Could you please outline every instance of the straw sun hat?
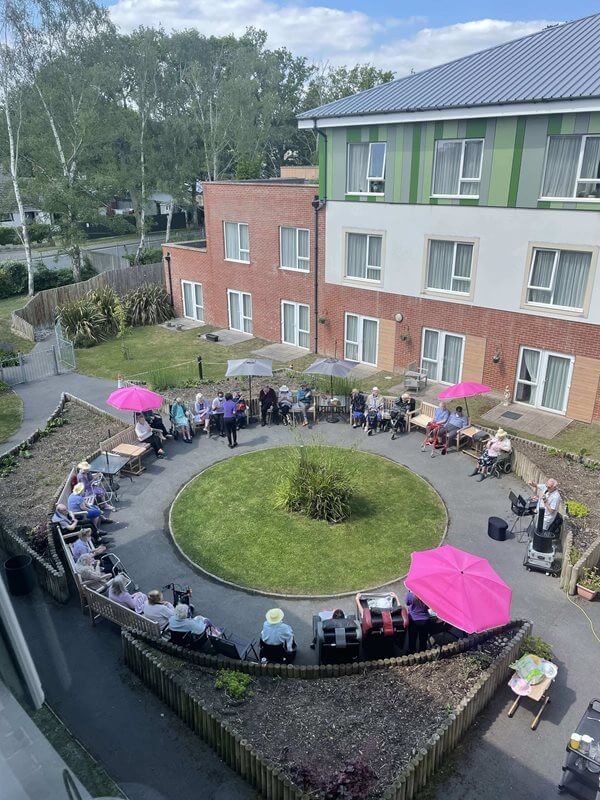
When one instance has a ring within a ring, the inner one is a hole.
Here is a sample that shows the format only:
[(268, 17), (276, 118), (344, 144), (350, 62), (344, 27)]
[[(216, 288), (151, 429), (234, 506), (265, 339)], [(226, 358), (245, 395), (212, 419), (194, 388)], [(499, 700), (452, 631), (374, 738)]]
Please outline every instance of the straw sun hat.
[(277, 608), (273, 608), (266, 613), (265, 617), (268, 623), (272, 624), (276, 624), (281, 622), (284, 617), (284, 613), (281, 609)]
[(82, 472), (86, 472), (91, 470), (91, 466), (88, 462), (84, 460), (84, 461), (80, 462), (77, 466), (78, 471)]
[(501, 428), (499, 428), (495, 434), (496, 438), (501, 439), (505, 439), (508, 435), (506, 431), (505, 431)]
[(73, 493), (79, 495), (83, 494), (85, 487), (83, 483), (79, 482), (73, 488)]

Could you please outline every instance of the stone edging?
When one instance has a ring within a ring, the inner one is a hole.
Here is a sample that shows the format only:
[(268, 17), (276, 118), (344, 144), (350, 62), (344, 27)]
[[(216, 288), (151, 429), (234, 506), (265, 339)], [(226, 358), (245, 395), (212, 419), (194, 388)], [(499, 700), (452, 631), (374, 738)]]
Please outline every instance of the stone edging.
[[(371, 587), (357, 589), (350, 591), (333, 594), (320, 594), (316, 595), (304, 594), (288, 594), (271, 592), (241, 585), (223, 578), (210, 572), (191, 559), (178, 543), (173, 533), (172, 520), (172, 513), (173, 507), (179, 497), (193, 481), (205, 472), (216, 465), (229, 459), (225, 457), (214, 462), (191, 478), (181, 487), (175, 496), (169, 508), (168, 525), (169, 538), (180, 556), (195, 570), (215, 582), (252, 595), (288, 600), (325, 600), (355, 596), (359, 592), (371, 592), (386, 588), (406, 579), (407, 573)], [(436, 494), (440, 501), (445, 514), (445, 526), (438, 547), (442, 545), (447, 537), (449, 517), (446, 505), (443, 498), (430, 481), (399, 462), (392, 459), (385, 455), (375, 454), (368, 451), (361, 451), (373, 456), (384, 459), (395, 465), (407, 470), (413, 475), (424, 482)], [(261, 452), (265, 450), (278, 449), (286, 446), (278, 444), (271, 447), (262, 448)], [(251, 452), (237, 454), (236, 458), (251, 455)]]
[[(216, 751), (217, 755), (258, 791), (262, 796), (277, 800), (308, 800), (309, 796), (292, 784), (276, 765), (266, 759), (247, 741), (203, 705), (199, 699), (190, 696), (177, 675), (163, 666), (138, 635), (122, 629), (123, 654), (126, 665), (197, 734)], [(522, 621), (514, 624), (521, 628), (496, 658), (493, 665), (475, 684), (444, 723), (434, 733), (423, 748), (411, 760), (384, 794), (385, 800), (411, 800), (428, 782), (442, 762), (445, 755), (453, 749), (508, 675), (510, 663), (517, 657), (522, 641), (531, 632), (531, 622)], [(355, 675), (373, 663), (382, 664), (376, 668), (390, 668), (394, 659), (353, 666)], [(439, 656), (440, 647), (422, 654), (419, 663), (436, 660)]]

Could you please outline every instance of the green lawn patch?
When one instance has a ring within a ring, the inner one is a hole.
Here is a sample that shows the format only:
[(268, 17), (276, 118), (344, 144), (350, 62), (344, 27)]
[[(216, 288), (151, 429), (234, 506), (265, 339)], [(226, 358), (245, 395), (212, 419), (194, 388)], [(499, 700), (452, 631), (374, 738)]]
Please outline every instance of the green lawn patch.
[(0, 443), (7, 441), (20, 427), (22, 423), (23, 413), (23, 403), (20, 397), (11, 389), (5, 384), (0, 382)]
[(16, 335), (11, 332), (10, 321), (12, 311), (24, 306), (28, 299), (26, 295), (21, 295), (14, 297), (6, 298), (0, 300), (0, 344), (5, 347), (9, 347), (16, 351), (25, 352), (29, 352), (33, 347), (35, 343)]
[(177, 543), (192, 561), (213, 574), (242, 586), (280, 593), (301, 594), (331, 594), (377, 586), (408, 572), (411, 551), (433, 548), (439, 544), (445, 529), (446, 511), (438, 494), (422, 479), (407, 469), (379, 456), (348, 450), (343, 451), (359, 466), (360, 488), (353, 499), (351, 516), (344, 522), (332, 525), (274, 508), (275, 487), (286, 460), (295, 456), (295, 448), (274, 448), (228, 459), (206, 470), (189, 483), (173, 504), (171, 515), (172, 532)]

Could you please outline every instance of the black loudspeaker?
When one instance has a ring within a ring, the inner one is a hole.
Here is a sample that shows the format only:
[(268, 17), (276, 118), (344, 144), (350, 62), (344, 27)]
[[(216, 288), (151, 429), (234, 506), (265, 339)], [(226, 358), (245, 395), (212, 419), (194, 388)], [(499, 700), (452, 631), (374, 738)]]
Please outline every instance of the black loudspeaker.
[(490, 517), (488, 520), (488, 536), (492, 539), (499, 541), (505, 541), (507, 535), (508, 523), (504, 520), (498, 517)]
[(533, 537), (532, 547), (535, 552), (542, 553), (548, 553), (552, 551), (552, 545), (553, 539), (552, 534), (547, 531), (539, 532), (535, 530)]
[(544, 521), (545, 511), (544, 507), (541, 507), (538, 511), (536, 530), (539, 534), (543, 532), (543, 525)]

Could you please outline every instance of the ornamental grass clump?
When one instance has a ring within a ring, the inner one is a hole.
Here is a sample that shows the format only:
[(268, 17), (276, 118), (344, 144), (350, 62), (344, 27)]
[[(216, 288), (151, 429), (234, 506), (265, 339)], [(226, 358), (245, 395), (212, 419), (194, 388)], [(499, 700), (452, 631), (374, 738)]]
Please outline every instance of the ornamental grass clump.
[(340, 453), (339, 449), (316, 444), (298, 446), (294, 455), (283, 467), (283, 476), (276, 487), (275, 498), (275, 505), (290, 512), (302, 514), (313, 519), (326, 521), (333, 524), (341, 522), (350, 516), (351, 509), (351, 501), (357, 486), (357, 472), (347, 451)]

